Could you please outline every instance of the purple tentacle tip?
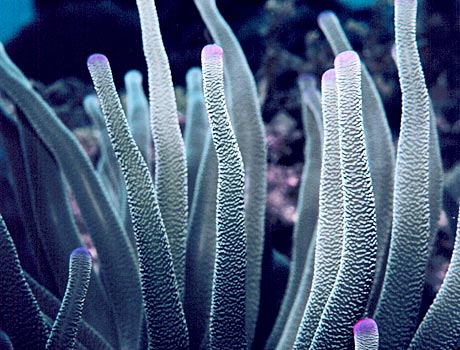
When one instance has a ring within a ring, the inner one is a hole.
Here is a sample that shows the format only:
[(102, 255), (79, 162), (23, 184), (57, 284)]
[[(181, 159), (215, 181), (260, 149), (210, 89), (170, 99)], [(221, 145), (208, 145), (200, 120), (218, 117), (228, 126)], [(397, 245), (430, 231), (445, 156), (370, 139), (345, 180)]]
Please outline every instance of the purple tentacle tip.
[(335, 84), (336, 80), (336, 74), (335, 69), (330, 69), (323, 73), (322, 78), (323, 83), (330, 84)]
[(108, 60), (106, 56), (102, 54), (94, 54), (90, 56), (87, 61), (87, 65), (99, 64), (104, 63), (102, 64), (107, 64), (108, 62)]
[(92, 259), (92, 256), (89, 250), (85, 248), (81, 247), (73, 250), (71, 254), (71, 257), (78, 256), (83, 256), (89, 258), (87, 259)]
[(359, 321), (355, 324), (353, 329), (355, 335), (359, 335), (376, 333), (377, 331), (377, 325), (375, 321), (371, 318), (366, 318)]
[(212, 45), (207, 45), (203, 48), (202, 53), (202, 59), (205, 60), (222, 59), (223, 55), (223, 51), (221, 47), (215, 44), (210, 44)]
[(346, 51), (339, 53), (336, 57), (334, 61), (334, 65), (337, 69), (338, 67), (343, 68), (353, 66), (360, 63), (360, 61), (359, 57), (357, 53), (353, 51)]

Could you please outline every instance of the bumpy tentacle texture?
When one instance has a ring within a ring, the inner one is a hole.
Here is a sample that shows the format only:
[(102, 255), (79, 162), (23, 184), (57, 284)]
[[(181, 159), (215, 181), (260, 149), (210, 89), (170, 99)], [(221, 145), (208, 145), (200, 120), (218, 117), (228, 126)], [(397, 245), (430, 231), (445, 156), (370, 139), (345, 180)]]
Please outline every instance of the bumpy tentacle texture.
[(14, 244), (1, 215), (0, 216), (0, 259), (2, 266), (2, 272), (0, 280), (0, 289), (2, 293), (0, 300), (0, 329), (7, 334), (12, 343), (17, 350), (35, 349), (44, 349), (49, 334), (49, 330), (42, 315), (36, 300), (24, 276)]
[(191, 210), (187, 243), (187, 279), (185, 293), (185, 301), (184, 306), (190, 334), (190, 345), (192, 349), (198, 348), (203, 341), (209, 324), (209, 317), (210, 313), (216, 242), (216, 207), (218, 172), (217, 159), (211, 135), (208, 133), (198, 171), (195, 188), (195, 193)]
[(186, 148), (188, 172), (188, 188), (190, 215), (188, 228), (186, 266), (186, 280), (185, 301), (184, 305), (190, 334), (190, 340), (191, 348), (198, 348), (205, 334), (209, 319), (213, 272), (214, 268), (216, 224), (215, 220), (216, 212), (217, 180), (217, 160), (209, 129), (209, 125), (204, 101), (202, 75), (201, 68), (193, 67), (186, 73), (187, 95), (187, 118), (184, 137)]
[[(316, 228), (318, 213), (318, 204), (321, 169), (322, 131), (321, 98), (319, 92), (316, 88), (316, 82), (313, 76), (305, 76), (299, 77), (298, 82), (299, 88), (302, 98), (302, 119), (306, 141), (304, 151), (304, 157), (306, 161), (303, 169), (301, 183), (299, 193), (300, 193), (299, 200), (297, 205), (298, 219), (295, 225), (293, 234), (292, 253), (288, 282), (281, 306), (274, 326), (270, 337), (265, 346), (266, 350), (275, 348), (281, 337), (287, 320), (293, 304), (294, 303), (303, 274), (307, 256), (314, 234)], [(316, 101), (319, 97), (318, 110), (307, 100), (311, 99)]]
[[(442, 208), (443, 191), (444, 181), (444, 174), (437, 127), (436, 116), (434, 111), (433, 104), (429, 96), (430, 114), (430, 130), (429, 153), (429, 194), (430, 216), (430, 228), (429, 253), (430, 255), (434, 244), (436, 243), (437, 233), (439, 226), (439, 219)], [(396, 45), (393, 45), (391, 52), (392, 58), (398, 67), (396, 49)]]
[(336, 82), (336, 74), (334, 70), (329, 70), (323, 75), (322, 83), (324, 130), (324, 138), (323, 167), (321, 171), (321, 177), (319, 201), (319, 215), (316, 242), (316, 248), (312, 288), (297, 336), (296, 343), (296, 349), (308, 349), (319, 323), (325, 305), (334, 285), (339, 268), (342, 249), (343, 233), (343, 206), (342, 181), (340, 157), (338, 107), (338, 100)]
[(215, 0), (195, 0), (196, 5), (215, 42), (222, 47), (225, 53), (225, 82), (230, 116), (236, 137), (242, 153), (246, 177), (245, 182), (245, 195), (247, 246), (246, 309), (246, 319), (249, 347), (253, 338), (258, 314), (260, 294), (260, 285), (265, 226), (266, 184), (266, 147), (265, 134), (255, 82), (244, 54), (234, 34), (217, 9)]
[(187, 184), (187, 172), (185, 150), (177, 116), (176, 103), (168, 59), (162, 41), (155, 4), (154, 0), (137, 0), (138, 7), (141, 23), (143, 47), (148, 69), (148, 77), (151, 123), (155, 148), (155, 156), (156, 166), (155, 171), (157, 195), (161, 213), (171, 247), (177, 281), (181, 296), (183, 296), (185, 277), (185, 258), (188, 215)]
[[(393, 199), (392, 192), (394, 181), (395, 152), (392, 141), (391, 133), (381, 99), (375, 84), (365, 65), (362, 63), (362, 106), (364, 131), (370, 169), (374, 190), (377, 224), (378, 251), (375, 277), (369, 302), (369, 312), (373, 312), (377, 300), (379, 296), (384, 276), (390, 238)], [(333, 50), (335, 55), (352, 48), (335, 14), (330, 11), (324, 11), (318, 18), (318, 23)]]
[(457, 226), (457, 232), (455, 244), (450, 264), (446, 275), (433, 303), (428, 310), (410, 343), (409, 350), (444, 350), (457, 349), (460, 338), (460, 311), (458, 307), (458, 301), (460, 297), (460, 220)]
[(132, 70), (127, 72), (124, 78), (126, 91), (126, 101), (127, 109), (126, 113), (130, 129), (135, 141), (141, 152), (148, 166), (150, 166), (151, 154), (151, 143), (152, 141), (150, 125), (150, 112), (148, 102), (144, 92), (142, 83), (143, 81), (142, 74), (136, 70)]
[(90, 252), (84, 248), (77, 248), (71, 254), (69, 268), (69, 274), (66, 291), (46, 345), (46, 350), (74, 349), (75, 347), (77, 333), (81, 319), (84, 304), (90, 280), (92, 263), (92, 258)]
[[(50, 320), (55, 319), (59, 311), (61, 301), (52, 294), (35, 280), (26, 271), (25, 273), (26, 279), (33, 293), (36, 298), (41, 310)], [(78, 329), (77, 340), (89, 349), (113, 350), (113, 348), (102, 335), (84, 320), (82, 320)], [(89, 296), (87, 293), (85, 304)]]
[(327, 302), (311, 345), (310, 350), (331, 349), (343, 349), (351, 346), (353, 340), (351, 334), (351, 326), (364, 315), (374, 276), (377, 247), (375, 208), (372, 183), (368, 166), (362, 121), (361, 106), (361, 67), (358, 55), (352, 51), (345, 51), (337, 56), (334, 63), (337, 77), (339, 128), (344, 206), (344, 231), (342, 255), (339, 270), (335, 284)]
[(212, 350), (229, 349), (246, 349), (245, 306), (246, 238), (244, 216), (244, 172), (242, 158), (230, 122), (225, 103), (223, 79), (223, 51), (218, 45), (207, 45), (202, 52), (202, 64), (205, 102), (218, 162), (217, 219), (217, 245), (211, 310), (210, 329), (210, 346)]
[(403, 99), (401, 128), (396, 167), (394, 199), (393, 229), (386, 273), (381, 297), (374, 318), (379, 326), (381, 349), (406, 349), (416, 329), (417, 319), (423, 288), (426, 264), (428, 256), (428, 244), (430, 228), (429, 185), (429, 157), (430, 119), (428, 95), (417, 49), (415, 34), (416, 10), (417, 0), (395, 0), (395, 29), (400, 81)]
[(370, 318), (366, 318), (357, 322), (353, 328), (355, 345), (355, 350), (378, 350), (379, 340), (379, 336), (378, 329), (377, 325), (374, 320)]
[(186, 325), (174, 270), (172, 257), (166, 232), (161, 216), (152, 180), (147, 166), (130, 133), (122, 107), (115, 88), (109, 63), (105, 56), (97, 54), (88, 58), (88, 67), (105, 116), (112, 144), (125, 177), (127, 187), (129, 204), (136, 238), (143, 295), (149, 341), (149, 349), (188, 349), (188, 337)]
[(106, 284), (106, 289), (109, 302), (113, 307), (113, 312), (117, 326), (122, 347), (133, 348), (137, 347), (139, 331), (136, 327), (140, 322), (142, 315), (142, 297), (139, 276), (134, 252), (118, 216), (111, 205), (106, 193), (88, 158), (73, 135), (60, 121), (54, 112), (31, 87), (26, 78), (18, 73), (17, 67), (13, 67), (2, 47), (0, 53), (0, 89), (6, 93), (23, 112), (26, 119), (53, 156), (62, 170), (71, 187), (100, 258), (100, 270)]

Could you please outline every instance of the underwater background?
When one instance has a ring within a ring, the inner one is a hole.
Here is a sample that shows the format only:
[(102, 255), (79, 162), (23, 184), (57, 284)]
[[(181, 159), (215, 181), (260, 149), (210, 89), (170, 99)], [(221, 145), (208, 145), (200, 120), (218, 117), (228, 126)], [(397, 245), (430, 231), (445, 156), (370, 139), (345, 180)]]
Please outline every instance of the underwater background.
[[(263, 265), (261, 306), (252, 349), (263, 349), (277, 315), (288, 279), (294, 225), (299, 216), (297, 205), (304, 161), (305, 136), (302, 121), (301, 97), (296, 79), (303, 74), (311, 75), (319, 86), (322, 74), (333, 66), (334, 56), (317, 23), (317, 17), (322, 11), (331, 10), (337, 14), (353, 47), (369, 69), (383, 102), (394, 144), (398, 141), (401, 118), (401, 97), (397, 68), (391, 56), (391, 49), (394, 42), (393, 1), (300, 0), (216, 1), (219, 9), (239, 40), (257, 84), (267, 142), (267, 186), (264, 251), (271, 251), (276, 257), (276, 265), (264, 259)], [(101, 135), (92, 129), (92, 120), (83, 106), (84, 97), (95, 92), (86, 63), (89, 56), (101, 52), (109, 58), (116, 86), (123, 87), (125, 74), (132, 69), (139, 70), (144, 77), (143, 86), (147, 92), (147, 67), (142, 49), (142, 35), (136, 2), (131, 0), (107, 1), (2, 1), (0, 5), (0, 34), (7, 53), (61, 120), (75, 135), (96, 167), (101, 155)], [(421, 0), (418, 4), (417, 41), (426, 82), (434, 109), (444, 172), (443, 204), (433, 250), (426, 268), (426, 276), (420, 313), (420, 319), (429, 307), (445, 276), (454, 246), (460, 190), (458, 181), (460, 136), (459, 108), (460, 90), (459, 70), (460, 66), (460, 1)], [(181, 130), (184, 134), (188, 118), (186, 82), (187, 70), (200, 65), (200, 52), (205, 45), (214, 42), (205, 26), (193, 1), (156, 1), (163, 42), (169, 59)], [(0, 155), (0, 210), (16, 246), (20, 247), (25, 224), (18, 208), (18, 197), (11, 183), (11, 163), (3, 140)], [(74, 214), (85, 244), (91, 251), (97, 269), (98, 255), (88, 234), (78, 206), (72, 201)], [(152, 151), (147, 162), (154, 169), (155, 157)], [(21, 261), (25, 270), (35, 270), (25, 261)], [(124, 100), (126, 89), (120, 89)]]

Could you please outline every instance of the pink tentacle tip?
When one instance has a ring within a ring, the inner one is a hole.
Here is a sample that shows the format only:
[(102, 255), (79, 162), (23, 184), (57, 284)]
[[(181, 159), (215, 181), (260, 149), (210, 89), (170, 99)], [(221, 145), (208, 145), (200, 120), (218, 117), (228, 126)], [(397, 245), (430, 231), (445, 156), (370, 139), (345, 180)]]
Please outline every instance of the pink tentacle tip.
[(91, 55), (88, 59), (87, 62), (87, 64), (88, 66), (96, 64), (108, 64), (108, 60), (106, 56), (102, 54), (97, 54), (99, 53)]
[(223, 49), (219, 46), (216, 44), (211, 44), (205, 46), (202, 51), (202, 58), (203, 60), (207, 60), (222, 59), (223, 55)]
[(89, 250), (85, 248), (81, 247), (73, 250), (71, 254), (71, 257), (78, 256), (82, 256), (88, 259), (92, 259), (92, 256)]
[(335, 84), (336, 80), (336, 74), (335, 69), (328, 69), (327, 71), (323, 73), (322, 78), (322, 82), (328, 84)]
[(366, 318), (357, 322), (354, 326), (353, 330), (355, 335), (369, 334), (376, 333), (378, 329), (376, 322), (371, 318)]
[(360, 63), (360, 61), (359, 57), (357, 53), (353, 51), (346, 51), (339, 53), (336, 57), (334, 61), (334, 65), (336, 68), (341, 67), (339, 68), (355, 65)]

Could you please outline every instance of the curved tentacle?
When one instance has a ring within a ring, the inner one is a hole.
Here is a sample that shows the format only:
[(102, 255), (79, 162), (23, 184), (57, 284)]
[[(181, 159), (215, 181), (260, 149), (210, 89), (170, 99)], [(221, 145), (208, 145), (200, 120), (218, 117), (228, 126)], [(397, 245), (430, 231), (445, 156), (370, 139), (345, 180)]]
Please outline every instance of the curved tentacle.
[(142, 32), (142, 40), (148, 71), (148, 78), (151, 125), (155, 147), (155, 186), (157, 190), (158, 202), (170, 244), (174, 263), (174, 268), (181, 297), (183, 297), (185, 280), (185, 258), (188, 212), (187, 185), (187, 171), (185, 150), (177, 116), (176, 104), (169, 62), (163, 44), (159, 26), (158, 17), (154, 0), (137, 0)]
[(162, 219), (156, 194), (148, 167), (131, 134), (114, 84), (110, 66), (106, 57), (96, 53), (88, 59), (88, 67), (105, 116), (111, 142), (125, 178), (128, 194), (128, 201), (132, 218), (136, 240), (141, 278), (143, 298), (149, 339), (149, 349), (188, 349), (188, 334), (177, 282), (173, 265), (173, 260), (166, 231)]
[(77, 333), (81, 319), (86, 295), (90, 281), (92, 262), (92, 258), (90, 252), (84, 248), (77, 248), (71, 254), (69, 268), (69, 275), (66, 290), (59, 310), (50, 333), (46, 346), (46, 350), (74, 349), (76, 344)]
[(218, 163), (217, 216), (217, 235), (214, 280), (212, 295), (210, 326), (210, 346), (211, 350), (226, 349), (245, 349), (247, 341), (246, 336), (245, 298), (246, 252), (246, 242), (244, 200), (244, 171), (242, 157), (235, 137), (233, 133), (225, 103), (223, 79), (223, 51), (218, 45), (208, 45), (202, 51), (202, 65), (205, 101)]

